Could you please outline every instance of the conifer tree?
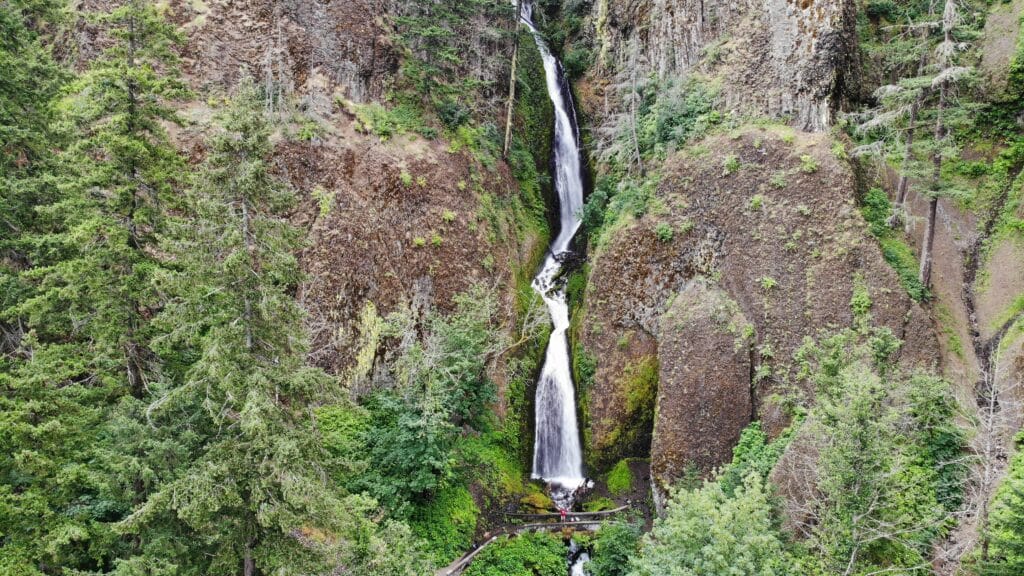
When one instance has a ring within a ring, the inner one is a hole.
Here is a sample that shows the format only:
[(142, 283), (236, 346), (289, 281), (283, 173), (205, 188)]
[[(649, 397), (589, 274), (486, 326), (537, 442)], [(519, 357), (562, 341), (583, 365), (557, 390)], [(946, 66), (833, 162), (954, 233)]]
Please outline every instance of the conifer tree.
[(124, 516), (155, 473), (143, 459), (104, 457), (125, 454), (120, 443), (126, 439), (110, 426), (141, 397), (159, 371), (149, 347), (151, 333), (148, 319), (160, 305), (151, 281), (160, 264), (154, 248), (175, 174), (182, 166), (160, 123), (174, 117), (168, 101), (182, 92), (172, 48), (178, 36), (152, 3), (137, 0), (94, 18), (112, 43), (69, 88), (67, 97), (58, 107), (69, 146), (59, 151), (47, 180), (53, 202), (37, 207), (33, 233), (22, 236), (23, 249), (32, 256), (31, 267), (19, 275), (28, 293), (3, 312), (6, 319), (16, 318), (28, 330), (19, 344), (18, 359), (3, 377), (5, 418), (1, 430), (12, 453), (1, 488), (4, 533), (0, 563), (11, 573), (58, 573), (64, 570), (99, 570), (133, 544), (112, 534), (110, 524)]
[[(271, 175), (267, 159), (271, 150), (262, 101), (251, 82), (244, 82), (224, 115), (188, 199), (188, 218), (178, 226), (170, 249), (180, 270), (170, 275), (167, 287), (175, 296), (158, 321), (169, 333), (163, 351), (172, 355), (182, 348), (195, 351), (181, 382), (168, 388), (148, 410), (155, 425), (196, 448), (175, 479), (162, 485), (121, 527), (142, 539), (144, 554), (125, 563), (124, 573), (139, 573), (143, 565), (173, 566), (186, 573), (276, 574), (320, 572), (332, 563), (346, 564), (359, 555), (348, 536), (367, 522), (362, 515), (368, 503), (335, 495), (321, 464), (325, 458), (311, 424), (311, 400), (329, 395), (331, 382), (323, 372), (305, 365), (306, 338), (302, 312), (292, 293), (300, 277), (295, 255), (300, 246), (301, 232), (285, 219), (295, 195)], [(180, 533), (189, 551), (183, 554), (164, 545)]]
[[(861, 149), (877, 151), (890, 134), (903, 132), (896, 200), (888, 224), (897, 226), (906, 219), (906, 201), (912, 178), (925, 182), (918, 191), (929, 201), (921, 250), (919, 281), (927, 289), (930, 284), (935, 228), (939, 197), (963, 196), (964, 192), (953, 187), (942, 176), (943, 160), (956, 155), (955, 131), (968, 123), (972, 105), (957, 98), (956, 87), (967, 80), (973, 72), (971, 68), (957, 65), (958, 55), (967, 49), (972, 32), (961, 28), (962, 20), (955, 0), (946, 0), (941, 18), (933, 21), (931, 14), (927, 19), (908, 26), (909, 31), (919, 33), (923, 44), (928, 38), (927, 30), (938, 29), (942, 34), (931, 51), (918, 54), (917, 74), (901, 79), (896, 83), (879, 88), (875, 93), (880, 102), (879, 107), (865, 114), (857, 130), (876, 134), (880, 139)], [(921, 135), (931, 127), (931, 139)]]

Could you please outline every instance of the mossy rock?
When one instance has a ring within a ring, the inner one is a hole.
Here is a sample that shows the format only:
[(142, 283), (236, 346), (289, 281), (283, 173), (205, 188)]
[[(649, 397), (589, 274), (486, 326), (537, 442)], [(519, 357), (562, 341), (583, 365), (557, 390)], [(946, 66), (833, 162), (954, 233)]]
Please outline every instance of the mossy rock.
[(627, 459), (623, 459), (616, 464), (609, 473), (606, 480), (607, 487), (610, 493), (615, 496), (623, 495), (631, 490), (633, 482), (633, 475)]
[(549, 496), (538, 490), (530, 493), (524, 496), (520, 499), (520, 503), (524, 509), (538, 512), (542, 512), (555, 509), (554, 503)]

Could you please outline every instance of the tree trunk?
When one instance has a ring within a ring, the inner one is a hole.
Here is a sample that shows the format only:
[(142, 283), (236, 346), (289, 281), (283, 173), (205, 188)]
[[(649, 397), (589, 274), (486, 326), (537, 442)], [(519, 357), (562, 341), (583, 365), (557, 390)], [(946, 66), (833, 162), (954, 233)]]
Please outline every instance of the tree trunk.
[(908, 170), (913, 150), (913, 146), (915, 126), (925, 92), (922, 90), (913, 103), (910, 110), (908, 127), (898, 183), (896, 203), (888, 223), (890, 227), (897, 228), (903, 223), (906, 212), (906, 198), (909, 186)]
[[(934, 133), (935, 147), (932, 159), (933, 163), (927, 228), (922, 246), (921, 262), (919, 280), (925, 289), (930, 288), (930, 284), (932, 268), (932, 254), (935, 230), (938, 198), (941, 185), (942, 151), (942, 144), (946, 137), (946, 131), (944, 123), (944, 112), (948, 98), (949, 80), (945, 79), (940, 83), (939, 96)], [(949, 45), (953, 44), (952, 31), (956, 16), (955, 0), (946, 0), (943, 18), (944, 44)], [(940, 75), (949, 69), (951, 63), (948, 56), (943, 58), (941, 64)]]
[(255, 576), (255, 568), (252, 556), (251, 542), (246, 542), (244, 551), (243, 566), (243, 572), (244, 576)]
[[(907, 213), (906, 204), (906, 198), (909, 186), (909, 180), (908, 173), (913, 152), (913, 145), (917, 119), (925, 97), (930, 90), (923, 87), (911, 105), (903, 157), (901, 162), (900, 173), (897, 188), (897, 200), (887, 224), (892, 228), (897, 228), (904, 222), (904, 218)], [(921, 76), (924, 72), (927, 61), (927, 52), (923, 52), (919, 60), (917, 75)], [(927, 32), (923, 31), (921, 35), (921, 43), (927, 42)]]
[(519, 21), (521, 13), (521, 0), (517, 0), (516, 5), (516, 13), (514, 17), (514, 44), (512, 57), (506, 120), (503, 153), (503, 158), (508, 159), (511, 143), (516, 81), (519, 40)]
[(929, 288), (932, 268), (932, 254), (935, 230), (938, 198), (933, 195), (929, 200), (928, 220), (922, 247), (921, 261), (919, 277), (920, 282), (926, 289)]
[[(249, 212), (248, 199), (243, 197), (241, 202), (242, 206), (242, 230), (246, 251), (253, 269), (251, 273), (255, 274), (255, 247), (251, 232), (250, 216)], [(243, 289), (245, 293), (243, 297), (245, 330), (245, 343), (247, 350), (253, 350), (253, 334), (252, 327), (253, 321), (252, 304), (249, 296), (249, 292), (245, 287), (243, 282)]]

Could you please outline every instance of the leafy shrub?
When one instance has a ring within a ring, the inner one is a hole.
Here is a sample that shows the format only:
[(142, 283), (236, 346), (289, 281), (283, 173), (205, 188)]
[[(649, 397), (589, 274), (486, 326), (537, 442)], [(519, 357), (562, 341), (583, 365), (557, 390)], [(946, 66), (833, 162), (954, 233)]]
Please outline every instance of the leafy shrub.
[(740, 167), (740, 163), (738, 157), (735, 155), (727, 155), (723, 162), (723, 175), (730, 175), (738, 171)]
[(734, 495), (736, 489), (742, 486), (743, 480), (752, 473), (758, 474), (763, 480), (767, 481), (768, 475), (778, 461), (792, 437), (795, 429), (799, 427), (799, 421), (783, 432), (776, 440), (771, 440), (762, 428), (760, 422), (752, 422), (742, 432), (738, 443), (733, 449), (733, 457), (731, 462), (722, 470), (717, 479), (725, 493), (730, 496)]
[(670, 242), (673, 238), (674, 234), (673, 229), (668, 223), (663, 222), (656, 225), (655, 230), (655, 234), (658, 239), (663, 242)]
[(492, 544), (479, 553), (463, 574), (467, 576), (564, 576), (566, 571), (566, 548), (557, 536), (544, 532), (522, 533), (514, 538), (509, 538)]
[(718, 483), (708, 482), (695, 490), (679, 490), (670, 500), (665, 518), (656, 520), (653, 529), (643, 539), (639, 555), (633, 559), (631, 574), (638, 576), (660, 576), (670, 574), (733, 574), (782, 575), (793, 574), (792, 559), (784, 547), (784, 541), (775, 524), (769, 492), (758, 474), (751, 474), (730, 498)]
[(801, 155), (800, 160), (801, 163), (800, 170), (805, 173), (810, 174), (815, 172), (819, 169), (819, 164), (817, 160), (813, 156), (804, 154), (806, 155)]
[(436, 137), (436, 131), (425, 124), (417, 107), (411, 104), (403, 103), (389, 109), (377, 103), (370, 103), (366, 104), (348, 104), (354, 111), (359, 125), (365, 130), (386, 140), (395, 136), (410, 133), (416, 133), (428, 138)]
[(572, 46), (564, 55), (562, 61), (563, 67), (570, 80), (581, 77), (589, 68), (593, 59), (593, 54), (591, 50), (587, 48), (578, 46)]
[(443, 487), (424, 502), (416, 506), (410, 517), (409, 524), (414, 534), (425, 540), (438, 563), (443, 565), (458, 557), (470, 548), (480, 512), (467, 488), (460, 485), (448, 485)]
[(878, 188), (870, 188), (861, 199), (860, 211), (869, 225), (869, 230), (879, 241), (884, 259), (896, 271), (901, 283), (909, 296), (916, 301), (922, 301), (930, 297), (930, 293), (918, 279), (918, 261), (909, 245), (898, 236), (898, 232), (889, 227), (887, 221), (892, 211), (892, 206), (885, 192)]
[(786, 188), (787, 182), (785, 173), (781, 171), (777, 171), (770, 176), (769, 183), (773, 188), (782, 189)]
[(640, 527), (633, 524), (615, 522), (602, 524), (591, 545), (591, 560), (583, 566), (590, 576), (624, 576), (630, 572), (629, 559), (637, 552), (641, 535)]
[(439, 118), (446, 128), (450, 129), (454, 129), (466, 123), (470, 118), (470, 111), (454, 99), (446, 99), (438, 103), (435, 107)]

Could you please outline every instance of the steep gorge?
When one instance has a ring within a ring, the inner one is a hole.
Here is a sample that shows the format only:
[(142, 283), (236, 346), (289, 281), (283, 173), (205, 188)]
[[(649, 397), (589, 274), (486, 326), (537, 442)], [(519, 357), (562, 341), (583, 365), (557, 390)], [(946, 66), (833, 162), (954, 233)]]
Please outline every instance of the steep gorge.
[[(295, 191), (299, 203), (287, 216), (307, 240), (297, 252), (302, 280), (285, 288), (301, 305), (310, 342), (307, 363), (324, 370), (330, 383), (310, 395), (311, 432), (332, 460), (319, 479), (346, 494), (379, 498), (359, 506), (435, 565), (445, 565), (514, 524), (511, 513), (632, 508), (637, 526), (629, 567), (661, 537), (636, 540), (673, 506), (671, 498), (723, 487), (723, 500), (763, 487), (782, 501), (768, 524), (802, 545), (815, 539), (825, 445), (846, 392), (862, 392), (861, 430), (894, 430), (896, 480), (939, 486), (917, 500), (898, 501), (898, 511), (941, 510), (941, 527), (908, 544), (892, 537), (899, 560), (955, 575), (988, 544), (989, 505), (1012, 463), (1024, 415), (1024, 152), (1020, 131), (1024, 57), (1020, 0), (978, 9), (963, 20), (981, 40), (968, 56), (984, 78), (957, 96), (977, 98), (949, 128), (957, 144), (916, 151), (922, 162), (942, 160), (931, 284), (916, 280), (931, 195), (923, 170), (912, 174), (905, 229), (886, 225), (902, 165), (895, 160), (903, 126), (875, 138), (859, 124), (877, 113), (919, 55), (904, 56), (905, 37), (892, 32), (904, 18), (935, 16), (919, 6), (869, 1), (580, 0), (523, 2), (523, 23), (509, 2), (170, 0), (158, 8), (182, 32), (181, 65), (190, 93), (174, 105), (184, 120), (165, 127), (191, 170), (210, 157), (219, 114), (242, 78), (253, 78), (272, 126), (269, 172)], [(113, 42), (101, 20), (82, 17), (53, 43), (56, 54), (81, 71)], [(546, 570), (561, 571), (564, 552), (555, 538), (503, 540), (479, 557), (497, 567), (521, 544), (526, 556), (546, 547)], [(393, 491), (375, 468), (397, 468), (420, 457), (426, 472)], [(332, 538), (304, 525), (291, 534), (309, 548)], [(365, 461), (376, 436), (403, 449)], [(84, 0), (74, 10), (108, 12), (122, 2)], [(931, 440), (954, 453), (903, 454)], [(918, 427), (917, 401), (943, 415)], [(585, 537), (571, 555), (593, 555), (602, 547)], [(468, 361), (459, 350), (481, 351)]]

